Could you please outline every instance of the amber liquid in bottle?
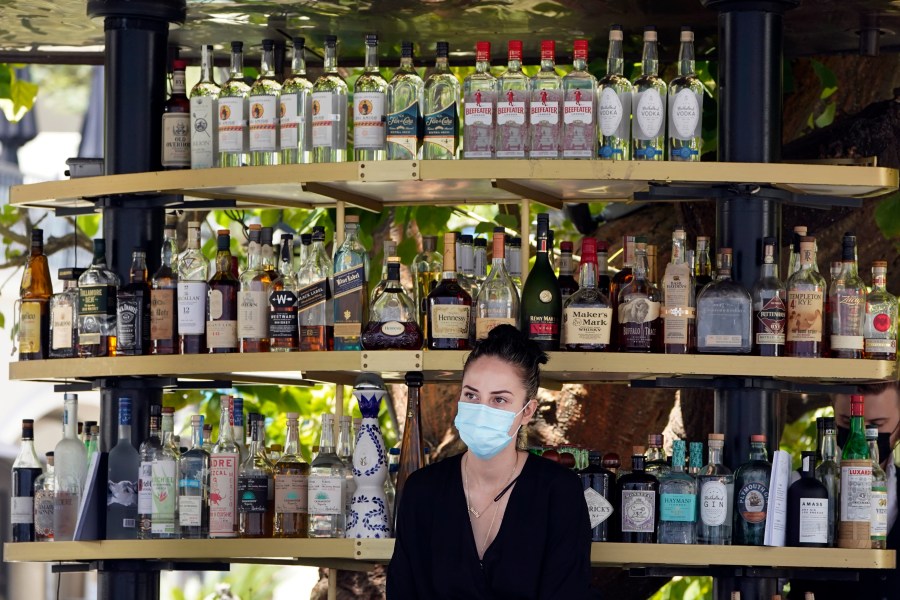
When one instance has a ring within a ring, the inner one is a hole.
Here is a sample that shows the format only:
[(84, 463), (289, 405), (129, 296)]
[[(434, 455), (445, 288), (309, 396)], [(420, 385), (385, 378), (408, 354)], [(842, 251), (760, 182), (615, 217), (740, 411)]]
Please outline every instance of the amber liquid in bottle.
[(616, 340), (618, 336), (618, 293), (624, 286), (632, 281), (633, 277), (633, 270), (632, 266), (634, 258), (634, 250), (635, 240), (634, 236), (623, 236), (623, 248), (622, 252), (623, 262), (623, 267), (613, 275), (610, 281), (609, 292), (610, 303), (613, 310), (613, 339)]
[(207, 309), (208, 314), (207, 327), (207, 343), (210, 353), (233, 353), (238, 351), (237, 338), (237, 296), (240, 285), (239, 281), (232, 272), (232, 256), (230, 252), (230, 236), (228, 230), (219, 230), (217, 242), (218, 250), (216, 260), (217, 271), (209, 281), (209, 299)]
[(20, 289), (19, 328), (18, 344), (19, 348), (18, 360), (38, 360), (48, 358), (50, 321), (49, 320), (49, 303), (52, 292), (52, 286), (47, 258), (43, 252), (43, 230), (35, 228), (32, 232), (31, 243), (31, 253), (26, 265)]
[(151, 302), (151, 317), (150, 328), (152, 344), (152, 353), (158, 355), (170, 355), (179, 353), (179, 341), (177, 323), (177, 275), (171, 265), (177, 251), (175, 240), (175, 215), (168, 215), (167, 219), (161, 256), (161, 266), (152, 277), (150, 294)]
[(411, 474), (424, 466), (424, 448), (421, 429), (421, 415), (419, 399), (420, 390), (423, 384), (423, 376), (421, 372), (408, 372), (404, 378), (408, 387), (408, 396), (407, 413), (401, 446), (394, 504), (394, 523), (396, 523), (397, 509), (400, 504), (403, 491), (406, 481)]
[(455, 247), (455, 233), (446, 233), (444, 241), (443, 260), (443, 277), (441, 283), (427, 296), (427, 348), (431, 350), (467, 350), (470, 346), (469, 339), (470, 315), (472, 298), (460, 285), (457, 279)]
[(786, 285), (788, 302), (787, 313), (786, 355), (793, 357), (822, 357), (824, 349), (824, 304), (827, 295), (825, 281), (816, 268), (816, 248), (815, 237), (801, 237), (800, 246), (800, 269), (790, 277)]

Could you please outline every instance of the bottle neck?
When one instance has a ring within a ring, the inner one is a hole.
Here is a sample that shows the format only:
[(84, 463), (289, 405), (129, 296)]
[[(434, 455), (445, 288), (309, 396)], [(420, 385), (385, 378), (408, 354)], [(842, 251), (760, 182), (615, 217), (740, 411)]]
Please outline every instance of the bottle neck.
[(755, 460), (768, 461), (767, 450), (765, 444), (759, 443), (751, 443), (750, 454), (750, 459)]
[(546, 72), (555, 72), (555, 62), (554, 58), (542, 58), (541, 60), (540, 67), (541, 71)]
[(634, 455), (632, 458), (632, 472), (637, 473), (644, 473), (645, 469), (646, 460), (644, 456), (638, 455)]
[(413, 58), (410, 56), (402, 56), (401, 59), (399, 69), (405, 72), (410, 72), (414, 71)]
[(171, 268), (174, 255), (177, 253), (177, 246), (175, 236), (175, 231), (170, 229), (166, 229), (164, 235), (164, 239), (161, 250), (161, 262), (163, 266)]
[(658, 73), (658, 62), (657, 41), (649, 41), (644, 43), (642, 62), (642, 73), (645, 75), (656, 76)]
[(153, 416), (150, 419), (150, 437), (159, 439), (161, 437), (160, 432), (159, 417)]
[(587, 62), (586, 58), (576, 57), (573, 61), (573, 71), (583, 72), (587, 70)]
[(283, 276), (291, 276), (294, 274), (293, 265), (293, 246), (291, 240), (284, 240), (281, 247), (279, 271)]
[(176, 95), (184, 96), (186, 91), (185, 82), (185, 74), (184, 70), (180, 69), (173, 70), (173, 79), (172, 92), (173, 96)]
[(837, 455), (836, 446), (836, 435), (834, 430), (826, 429), (822, 443), (822, 458), (827, 461), (829, 460), (834, 461)]
[(693, 42), (686, 42), (681, 42), (681, 46), (679, 52), (679, 74), (683, 76), (691, 75), (695, 73), (695, 64), (694, 47)]
[(723, 458), (723, 447), (716, 445), (708, 445), (708, 464), (713, 465), (722, 464)]
[(320, 454), (335, 454), (335, 448), (333, 424), (332, 420), (323, 419), (319, 447)]
[(66, 400), (64, 406), (64, 437), (68, 439), (77, 439), (77, 421), (78, 417), (77, 410), (77, 401), (73, 400)]
[(208, 46), (204, 45), (201, 49), (201, 76), (200, 83), (212, 83), (213, 79), (212, 74), (212, 56)]
[(139, 282), (145, 282), (147, 279), (147, 272), (145, 255), (141, 254), (134, 256), (130, 272), (130, 280), (132, 283)]
[(231, 58), (230, 75), (232, 79), (243, 79), (243, 55), (242, 51), (232, 51)]
[(697, 275), (708, 276), (711, 271), (711, 264), (708, 244), (704, 243), (702, 246), (698, 244), (697, 261), (697, 268), (696, 273)]
[(191, 445), (192, 449), (197, 449), (202, 448), (204, 444), (203, 435), (203, 428), (202, 424), (192, 424), (192, 428)]
[(684, 264), (685, 242), (684, 238), (678, 237), (674, 237), (672, 244), (672, 264), (679, 265)]
[(877, 442), (877, 438), (873, 439), (867, 439), (870, 457), (874, 465), (879, 465), (880, 459)]
[(873, 275), (873, 291), (886, 291), (886, 273), (878, 273)]
[(778, 266), (774, 259), (774, 255), (769, 253), (769, 247), (766, 248), (767, 253), (764, 260), (761, 270), (762, 277), (767, 278), (778, 278)]
[(379, 68), (378, 61), (378, 49), (377, 45), (368, 45), (367, 43), (365, 54), (365, 72), (377, 72)]
[(665, 455), (663, 449), (660, 447), (649, 447), (647, 451), (646, 460), (648, 462), (665, 462)]
[(624, 69), (624, 58), (622, 40), (610, 40), (607, 63), (607, 75), (623, 75)]
[(224, 274), (231, 274), (232, 270), (232, 257), (229, 250), (218, 250), (216, 257), (216, 267), (218, 272)]
[(261, 60), (260, 71), (260, 77), (265, 77), (270, 78), (274, 77), (274, 50), (268, 49), (264, 49)]
[(598, 264), (597, 266), (596, 257), (588, 257), (582, 256), (579, 278), (579, 285), (580, 289), (591, 289), (597, 287)]
[(608, 273), (608, 255), (606, 251), (602, 251), (597, 253), (597, 264), (598, 276), (604, 274)]
[(118, 431), (118, 441), (126, 441), (131, 444), (131, 431), (132, 427), (131, 422), (131, 409), (128, 407), (127, 416), (123, 418), (121, 407), (120, 410)]
[(509, 73), (521, 72), (522, 66), (521, 59), (516, 57), (517, 58), (510, 57), (508, 60), (508, 64), (507, 69)]
[(292, 75), (305, 76), (306, 74), (305, 47), (296, 48), (295, 46), (292, 61)]
[(299, 454), (299, 433), (297, 420), (291, 419), (288, 420), (285, 445), (283, 453), (285, 455), (294, 455)]
[(642, 251), (637, 251), (633, 263), (633, 275), (635, 280), (647, 280), (648, 264), (646, 252), (641, 250)]
[(352, 454), (350, 439), (350, 423), (342, 422), (340, 427), (337, 448), (337, 453), (339, 457), (344, 458), (350, 457)]
[(198, 228), (189, 228), (187, 236), (187, 248), (190, 250), (199, 250), (200, 246), (200, 232)]
[(260, 270), (261, 260), (261, 248), (258, 242), (251, 241), (248, 246), (248, 270), (252, 271), (256, 270)]
[(30, 254), (32, 257), (41, 256), (43, 255), (43, 241), (33, 241), (31, 245)]
[(106, 268), (105, 251), (95, 250), (93, 259), (92, 266), (99, 268)]
[(234, 442), (234, 436), (232, 424), (232, 418), (231, 413), (233, 404), (231, 400), (228, 399), (222, 402), (220, 409), (219, 440), (218, 439), (219, 444), (226, 442)]
[(337, 62), (336, 47), (327, 44), (325, 48), (324, 67), (324, 71), (329, 74), (337, 74)]
[(435, 72), (441, 74), (449, 73), (449, 62), (447, 57), (442, 57), (438, 56), (436, 60), (435, 67)]
[[(574, 271), (572, 263), (572, 252), (565, 251), (561, 252), (559, 262), (559, 272), (560, 276), (566, 275), (567, 276), (571, 276)], [(582, 257), (582, 263), (584, 263), (584, 257)]]

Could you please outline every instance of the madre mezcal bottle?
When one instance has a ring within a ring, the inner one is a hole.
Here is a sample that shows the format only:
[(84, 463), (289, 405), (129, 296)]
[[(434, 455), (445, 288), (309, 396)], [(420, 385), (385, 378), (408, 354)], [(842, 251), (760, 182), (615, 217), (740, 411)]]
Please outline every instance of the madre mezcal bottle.
[(685, 472), (685, 440), (673, 440), (672, 469), (659, 478), (660, 509), (658, 531), (658, 543), (695, 544), (697, 514), (696, 500), (697, 492), (697, 484), (694, 477)]
[(733, 541), (734, 545), (763, 546), (769, 498), (769, 487), (772, 465), (768, 460), (765, 435), (756, 434), (750, 436), (750, 459), (738, 468), (734, 476), (735, 484)]
[(644, 43), (641, 74), (633, 83), (633, 119), (632, 123), (633, 157), (637, 160), (664, 160), (665, 154), (666, 84), (658, 75), (659, 66), (657, 44), (657, 32), (655, 27), (647, 26), (644, 30)]
[(413, 160), (421, 157), (422, 148), (424, 92), (424, 83), (413, 65), (413, 43), (405, 40), (401, 45), (401, 60), (400, 65), (388, 84), (386, 99), (387, 104), (386, 127), (387, 158), (391, 160)]
[(456, 159), (459, 148), (459, 120), (460, 84), (455, 75), (450, 72), (448, 59), (449, 47), (448, 42), (438, 41), (436, 47), (436, 63), (434, 71), (427, 78), (424, 85), (424, 123), (423, 156), (426, 160), (447, 159)]
[(280, 125), (281, 164), (308, 163), (312, 162), (311, 127), (312, 100), (311, 95), (313, 85), (306, 76), (305, 49), (305, 37), (294, 37), (292, 41), (293, 45), (293, 53), (291, 75), (283, 81), (281, 90)]
[(618, 481), (620, 500), (621, 528), (622, 536), (621, 541), (627, 543), (657, 543), (657, 529), (656, 525), (659, 512), (659, 482), (656, 477), (645, 472), (644, 447), (637, 446), (633, 448), (632, 463), (632, 471), (620, 477)]
[(599, 157), (605, 160), (629, 160), (631, 156), (631, 127), (630, 120), (632, 109), (632, 98), (633, 90), (631, 82), (623, 76), (624, 66), (623, 33), (621, 26), (613, 25), (610, 29), (606, 76), (598, 82), (598, 95)]
[(249, 111), (249, 164), (254, 165), (277, 165), (280, 161), (278, 136), (279, 128), (281, 84), (275, 79), (274, 64), (274, 54), (275, 44), (273, 39), (263, 39), (262, 44), (263, 49), (259, 74), (248, 93)]
[(231, 41), (231, 61), (229, 77), (220, 90), (218, 100), (218, 137), (219, 167), (239, 167), (246, 163), (249, 145), (248, 114), (248, 99), (250, 88), (244, 81), (243, 66), (243, 43), (239, 41)]
[(681, 28), (678, 67), (678, 76), (670, 82), (668, 100), (668, 141), (669, 160), (699, 162), (702, 151), (702, 112), (704, 88), (695, 72), (694, 49), (694, 32), (687, 26)]
[(337, 61), (337, 38), (333, 35), (325, 35), (324, 73), (315, 81), (312, 92), (312, 141), (314, 162), (320, 163), (331, 162), (344, 162), (347, 158), (347, 148), (348, 86), (338, 72)]
[(354, 157), (356, 161), (375, 160), (383, 160), (387, 157), (385, 132), (385, 115), (388, 84), (380, 75), (378, 65), (378, 34), (366, 34), (365, 39), (365, 66), (363, 74), (355, 81), (353, 96), (353, 114), (354, 124), (353, 133)]
[(492, 158), (494, 154), (494, 140), (496, 121), (497, 91), (497, 80), (490, 72), (490, 59), (491, 43), (486, 41), (479, 41), (476, 45), (476, 71), (465, 78), (463, 84), (463, 158)]
[(209, 168), (217, 166), (218, 162), (218, 117), (216, 109), (216, 102), (221, 91), (213, 78), (213, 45), (202, 45), (201, 50), (201, 75), (200, 80), (192, 89), (190, 93), (191, 145), (190, 165), (192, 169)]
[(728, 545), (732, 544), (734, 476), (729, 468), (723, 464), (724, 435), (714, 433), (708, 435), (708, 462), (701, 470), (698, 476), (698, 493), (699, 515), (697, 523), (697, 544)]
[(555, 68), (555, 40), (541, 40), (541, 61), (540, 70), (531, 78), (529, 110), (529, 126), (530, 130), (528, 152), (529, 158), (559, 158), (562, 126), (561, 122), (563, 93), (562, 88), (562, 78)]
[(19, 293), (19, 327), (17, 340), (19, 348), (18, 360), (48, 359), (50, 320), (49, 302), (53, 293), (48, 261), (43, 250), (43, 231), (35, 227), (31, 233), (31, 250), (24, 270)]

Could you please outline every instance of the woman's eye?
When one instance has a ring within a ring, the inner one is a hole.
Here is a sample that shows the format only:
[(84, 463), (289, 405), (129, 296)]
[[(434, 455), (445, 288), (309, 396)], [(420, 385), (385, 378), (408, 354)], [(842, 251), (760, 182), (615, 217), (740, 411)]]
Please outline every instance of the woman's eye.
[(477, 398), (475, 394), (470, 392), (465, 392), (463, 395), (464, 398), (469, 401), (475, 401)]
[(507, 403), (508, 401), (506, 398), (502, 397), (495, 397), (494, 400), (495, 403), (502, 404)]

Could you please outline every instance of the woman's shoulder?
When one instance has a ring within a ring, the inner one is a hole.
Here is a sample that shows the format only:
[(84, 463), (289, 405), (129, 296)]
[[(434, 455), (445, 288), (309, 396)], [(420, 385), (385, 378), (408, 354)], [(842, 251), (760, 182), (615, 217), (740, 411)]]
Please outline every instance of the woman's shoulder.
[(578, 481), (577, 476), (572, 470), (565, 467), (556, 462), (534, 454), (529, 453), (527, 460), (527, 466), (533, 477), (544, 482), (566, 482), (575, 483)]
[(451, 476), (460, 472), (460, 463), (462, 455), (458, 455), (449, 457), (417, 470), (411, 474), (407, 482), (407, 486), (422, 486), (426, 488), (432, 488), (438, 483), (448, 481)]

